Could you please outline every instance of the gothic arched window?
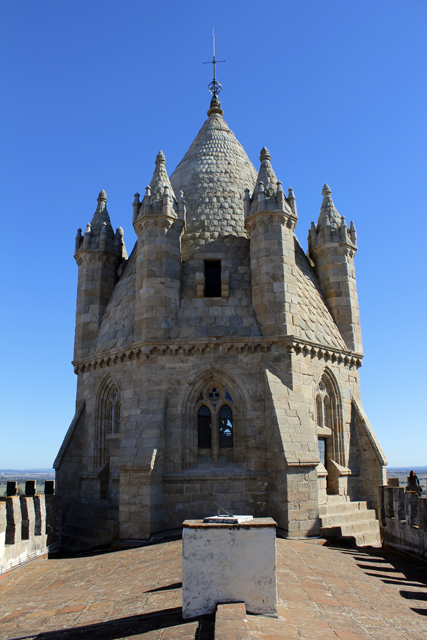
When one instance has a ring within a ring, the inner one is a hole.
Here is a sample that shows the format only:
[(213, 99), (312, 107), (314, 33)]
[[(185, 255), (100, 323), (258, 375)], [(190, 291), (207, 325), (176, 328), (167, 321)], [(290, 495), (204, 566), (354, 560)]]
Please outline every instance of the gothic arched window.
[(229, 390), (219, 383), (209, 383), (199, 393), (194, 406), (196, 417), (197, 415), (197, 448), (199, 455), (211, 455), (215, 461), (221, 455), (229, 455), (233, 456), (234, 440), (234, 418), (233, 414), (234, 402), (232, 394)]
[(94, 467), (98, 468), (104, 465), (108, 461), (110, 456), (109, 449), (109, 441), (119, 438), (121, 418), (121, 398), (119, 389), (109, 375), (104, 381), (101, 386), (97, 401), (96, 432), (96, 445), (94, 453)]
[(327, 460), (331, 458), (339, 464), (345, 466), (341, 421), (340, 398), (339, 389), (335, 379), (331, 373), (327, 370), (322, 377), (317, 389), (316, 396), (316, 419), (319, 442), (319, 456)]

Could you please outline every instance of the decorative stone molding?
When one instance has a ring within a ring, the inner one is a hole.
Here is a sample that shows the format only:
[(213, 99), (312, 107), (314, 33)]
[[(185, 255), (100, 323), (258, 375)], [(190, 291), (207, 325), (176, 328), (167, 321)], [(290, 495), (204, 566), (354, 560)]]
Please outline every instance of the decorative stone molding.
[(324, 346), (299, 339), (292, 339), (287, 345), (289, 350), (297, 355), (301, 354), (312, 358), (317, 358), (326, 362), (336, 363), (339, 365), (344, 364), (344, 366), (352, 368), (360, 368), (362, 365), (363, 354), (357, 354), (350, 351), (347, 351), (336, 349), (329, 347), (325, 348)]
[(340, 242), (338, 243), (328, 243), (321, 246), (311, 248), (311, 255), (314, 256), (316, 261), (322, 258), (327, 258), (333, 255), (347, 256), (352, 258), (356, 255), (357, 248), (349, 242)]
[(76, 262), (79, 267), (84, 264), (87, 264), (93, 262), (104, 263), (108, 263), (112, 265), (117, 265), (122, 259), (122, 257), (116, 253), (100, 250), (82, 250), (75, 256)]
[(135, 344), (127, 348), (113, 351), (106, 355), (89, 357), (78, 361), (73, 361), (74, 371), (77, 374), (92, 370), (103, 369), (121, 363), (143, 358), (170, 356), (219, 355), (250, 353), (269, 353), (275, 348), (279, 349), (284, 348), (293, 353), (335, 364), (342, 365), (349, 368), (359, 368), (362, 364), (363, 355), (323, 346), (289, 336), (274, 338), (257, 337), (236, 339), (235, 340), (212, 338), (207, 344), (204, 340), (196, 341), (169, 340), (164, 342), (158, 341), (147, 341)]
[(135, 232), (138, 234), (145, 230), (158, 228), (168, 230), (172, 227), (179, 233), (181, 233), (185, 225), (184, 221), (174, 216), (159, 214), (155, 215), (152, 214), (143, 216), (134, 223)]
[(262, 224), (270, 225), (269, 224), (278, 222), (291, 230), (295, 230), (298, 218), (290, 211), (276, 210), (274, 211), (259, 211), (246, 219), (245, 224), (246, 230), (250, 233), (256, 229)]

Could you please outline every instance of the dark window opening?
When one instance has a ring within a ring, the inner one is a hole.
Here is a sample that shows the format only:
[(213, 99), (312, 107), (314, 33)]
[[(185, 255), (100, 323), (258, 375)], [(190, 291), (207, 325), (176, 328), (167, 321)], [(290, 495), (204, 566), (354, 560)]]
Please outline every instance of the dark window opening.
[(207, 406), (203, 406), (199, 409), (198, 416), (198, 449), (211, 449), (212, 430), (211, 425), (211, 413)]
[(219, 416), (220, 422), (220, 448), (233, 448), (233, 422), (232, 411), (230, 407), (225, 404), (220, 410)]
[(204, 264), (205, 276), (205, 289), (204, 293), (205, 297), (221, 297), (221, 260), (206, 260)]
[(318, 438), (318, 448), (320, 461), (322, 465), (326, 468), (326, 438)]

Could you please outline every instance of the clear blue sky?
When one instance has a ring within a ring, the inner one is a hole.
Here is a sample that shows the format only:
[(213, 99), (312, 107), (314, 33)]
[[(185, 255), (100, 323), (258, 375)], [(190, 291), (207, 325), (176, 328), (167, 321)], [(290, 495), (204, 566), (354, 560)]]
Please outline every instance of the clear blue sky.
[(72, 367), (77, 267), (73, 258), (75, 234), (92, 218), (99, 190), (106, 189), (113, 227), (123, 226), (128, 252), (136, 241), (131, 222), (133, 193), (143, 191), (152, 175), (156, 153), (162, 148), (171, 174), (205, 120), (210, 97), (207, 90), (212, 68), (201, 63), (211, 58), (211, 26), (215, 26), (217, 57), (227, 61), (217, 67), (225, 118), (257, 168), (260, 148), (268, 146), (278, 179), (295, 190), (299, 214), (296, 232), (305, 249), (309, 224), (319, 216), (322, 184), (329, 183), (338, 212), (356, 223), (359, 247), (356, 268), (365, 357), (361, 375), (363, 405), (392, 467), (427, 464), (426, 294), (427, 60), (427, 2), (420, 0), (227, 1), (143, 2), (124, 0), (2, 0), (0, 5), (1, 125), (0, 209), (2, 218), (2, 380), (0, 468), (50, 467), (74, 413), (76, 379)]

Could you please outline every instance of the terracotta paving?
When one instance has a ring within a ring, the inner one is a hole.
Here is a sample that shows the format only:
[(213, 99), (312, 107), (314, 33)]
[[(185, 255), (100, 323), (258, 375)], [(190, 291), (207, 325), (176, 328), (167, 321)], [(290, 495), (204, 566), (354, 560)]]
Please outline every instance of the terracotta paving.
[[(142, 640), (214, 640), (214, 616), (207, 616), (195, 621), (183, 621), (181, 617), (181, 541), (171, 541), (142, 548), (83, 557), (34, 561), (16, 570), (0, 583), (0, 640), (19, 638), (43, 640), (123, 639)], [(277, 539), (279, 619), (248, 615), (251, 640), (284, 640), (288, 638), (358, 640), (427, 639), (427, 564), (411, 557), (380, 550), (334, 548), (307, 541), (299, 542)]]

